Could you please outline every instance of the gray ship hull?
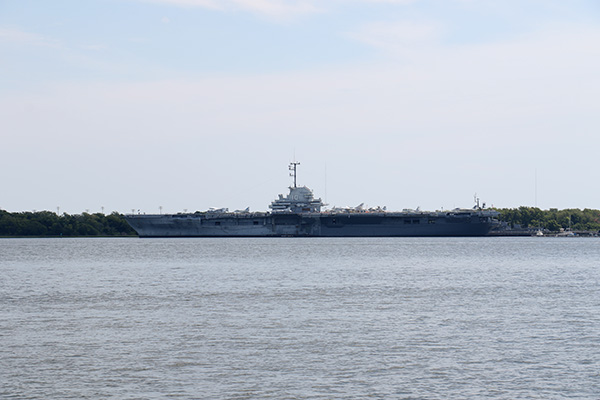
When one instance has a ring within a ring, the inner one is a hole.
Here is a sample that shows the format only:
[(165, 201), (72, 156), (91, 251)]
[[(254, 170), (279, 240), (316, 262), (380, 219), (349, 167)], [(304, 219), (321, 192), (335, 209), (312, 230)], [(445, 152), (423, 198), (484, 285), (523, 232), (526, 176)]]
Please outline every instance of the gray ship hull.
[(141, 237), (407, 237), (430, 236), (482, 236), (487, 234), (494, 225), (493, 212), (477, 210), (461, 210), (452, 212), (418, 212), (344, 213), (230, 213), (215, 214), (207, 213), (160, 215), (127, 215), (126, 219)]

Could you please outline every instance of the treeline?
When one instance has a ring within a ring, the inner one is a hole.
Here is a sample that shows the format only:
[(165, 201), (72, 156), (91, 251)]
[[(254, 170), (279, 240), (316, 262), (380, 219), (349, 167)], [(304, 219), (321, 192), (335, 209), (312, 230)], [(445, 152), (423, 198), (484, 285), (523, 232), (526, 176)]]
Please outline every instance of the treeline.
[(506, 222), (512, 227), (519, 226), (526, 228), (538, 228), (556, 232), (562, 229), (571, 229), (574, 231), (596, 231), (600, 230), (600, 210), (588, 209), (567, 209), (561, 210), (555, 209), (543, 210), (533, 207), (523, 207), (511, 209), (495, 209), (500, 212), (499, 220)]
[[(108, 215), (100, 213), (91, 214), (87, 213), (70, 215), (65, 213), (61, 215), (48, 211), (11, 213), (0, 209), (0, 237), (25, 236), (137, 236), (136, 232), (132, 229), (121, 214), (114, 212)], [(588, 209), (568, 209), (560, 210), (556, 209), (542, 210), (538, 208), (522, 206), (518, 208), (495, 209), (500, 213), (499, 220), (505, 222), (511, 227), (536, 228), (557, 232), (563, 229), (571, 229), (575, 231), (600, 231), (600, 210)]]
[(100, 213), (91, 214), (87, 213), (71, 215), (65, 213), (61, 215), (48, 211), (11, 213), (0, 209), (0, 236), (113, 236), (135, 236), (136, 232), (132, 229), (121, 214), (114, 212), (108, 215)]

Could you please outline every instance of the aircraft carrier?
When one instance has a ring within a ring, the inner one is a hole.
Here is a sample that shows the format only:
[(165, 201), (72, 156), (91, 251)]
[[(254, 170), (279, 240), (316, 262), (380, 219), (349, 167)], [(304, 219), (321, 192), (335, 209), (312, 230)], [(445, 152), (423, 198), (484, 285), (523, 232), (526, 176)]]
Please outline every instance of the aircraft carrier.
[(321, 211), (325, 205), (320, 198), (314, 198), (313, 192), (305, 186), (299, 187), (296, 183), (297, 161), (289, 164), (293, 183), (287, 196), (281, 194), (271, 203), (269, 212), (251, 212), (247, 209), (240, 211), (230, 212), (226, 209), (210, 210), (202, 212), (169, 214), (131, 214), (124, 217), (140, 237), (384, 237), (455, 236), (485, 236), (497, 222), (497, 212), (478, 205), (471, 209), (455, 209), (451, 211), (434, 211), (406, 210), (399, 212), (393, 212), (381, 207), (366, 209), (361, 206), (350, 208), (337, 208)]

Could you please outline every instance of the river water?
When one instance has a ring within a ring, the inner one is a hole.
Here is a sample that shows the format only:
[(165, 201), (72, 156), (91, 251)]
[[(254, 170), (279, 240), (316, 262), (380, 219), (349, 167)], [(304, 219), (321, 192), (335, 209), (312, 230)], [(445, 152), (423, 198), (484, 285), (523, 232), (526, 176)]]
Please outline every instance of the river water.
[(600, 240), (596, 238), (535, 238), (518, 238), (186, 239), (95, 238), (91, 239), (0, 239), (0, 399), (530, 399), (600, 399)]

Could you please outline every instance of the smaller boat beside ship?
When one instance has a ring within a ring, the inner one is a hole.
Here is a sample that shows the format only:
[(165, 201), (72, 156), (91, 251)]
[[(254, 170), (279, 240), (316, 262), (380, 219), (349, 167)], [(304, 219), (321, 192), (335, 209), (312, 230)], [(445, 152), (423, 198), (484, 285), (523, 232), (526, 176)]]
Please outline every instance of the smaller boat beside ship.
[(435, 211), (405, 210), (400, 212), (388, 211), (384, 208), (364, 209), (361, 205), (354, 208), (334, 208), (330, 210), (322, 210), (325, 205), (320, 198), (315, 198), (311, 189), (297, 186), (296, 182), (298, 162), (292, 162), (290, 168), (293, 184), (289, 189), (287, 196), (281, 194), (269, 206), (270, 212), (250, 212), (249, 209), (230, 212), (226, 209), (210, 210), (202, 212), (169, 214), (131, 214), (124, 217), (140, 237), (393, 237), (446, 236), (485, 236), (497, 222), (497, 212), (477, 205), (472, 209), (456, 209), (449, 211)]

